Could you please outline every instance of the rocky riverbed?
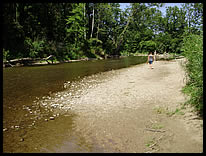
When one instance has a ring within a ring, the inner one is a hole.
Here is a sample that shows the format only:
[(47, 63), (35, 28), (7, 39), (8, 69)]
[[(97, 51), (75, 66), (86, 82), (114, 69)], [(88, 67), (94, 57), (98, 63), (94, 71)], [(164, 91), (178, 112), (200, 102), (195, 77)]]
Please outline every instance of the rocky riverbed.
[(184, 62), (184, 58), (170, 61), (156, 61), (154, 64), (154, 69), (149, 69), (147, 64), (143, 64), (117, 70), (96, 74), (91, 76), (87, 76), (74, 82), (64, 82), (65, 91), (53, 93), (40, 99), (36, 99), (32, 107), (22, 106), (26, 113), (21, 116), (25, 122), (14, 123), (8, 127), (3, 127), (3, 152), (42, 152), (46, 153), (55, 152), (81, 152), (110, 152), (161, 153), (199, 153), (203, 152), (203, 122), (191, 108), (182, 104), (189, 98), (181, 93), (181, 89), (185, 84), (185, 73), (180, 64)]

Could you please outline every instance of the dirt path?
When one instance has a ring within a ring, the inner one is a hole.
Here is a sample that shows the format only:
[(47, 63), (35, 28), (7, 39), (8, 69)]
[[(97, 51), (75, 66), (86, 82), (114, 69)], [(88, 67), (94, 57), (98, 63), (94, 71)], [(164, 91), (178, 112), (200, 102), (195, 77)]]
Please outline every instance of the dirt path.
[[(93, 87), (85, 89), (81, 96), (72, 100), (73, 105), (72, 109), (78, 116), (75, 120), (75, 130), (81, 137), (82, 146), (81, 152), (126, 152), (149, 153), (171, 153), (169, 152), (176, 153), (199, 153), (203, 152), (203, 121), (198, 118), (192, 110), (191, 108), (187, 107), (184, 110), (181, 104), (185, 102), (186, 98), (181, 92), (181, 88), (185, 85), (184, 79), (185, 73), (180, 65), (183, 60), (179, 59), (180, 60), (168, 61), (157, 61), (154, 65), (154, 69), (149, 69), (147, 64), (144, 64), (105, 73), (106, 77), (104, 81)], [(71, 142), (66, 142), (61, 146), (56, 148), (55, 152), (71, 152), (71, 147), (69, 150), (67, 146), (71, 146)]]

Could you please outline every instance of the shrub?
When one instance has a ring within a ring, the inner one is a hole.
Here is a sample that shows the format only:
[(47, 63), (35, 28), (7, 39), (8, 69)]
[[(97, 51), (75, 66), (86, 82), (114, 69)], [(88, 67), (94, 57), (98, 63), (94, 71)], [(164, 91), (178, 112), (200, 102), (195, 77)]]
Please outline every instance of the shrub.
[(203, 114), (203, 34), (199, 35), (195, 35), (193, 34), (184, 38), (183, 45), (183, 54), (187, 59), (187, 63), (186, 61), (185, 68), (187, 73), (187, 77), (188, 79), (186, 85), (183, 89), (183, 92), (190, 95), (190, 100), (186, 103), (192, 104), (201, 115)]
[(154, 41), (150, 40), (148, 41), (141, 41), (140, 43), (140, 47), (142, 51), (142, 52), (149, 51), (154, 51), (156, 48), (156, 43)]
[(46, 43), (45, 41), (44, 50), (44, 54), (48, 55), (46, 56), (52, 55), (57, 56), (57, 51), (56, 42), (52, 41), (47, 41)]
[(8, 59), (9, 55), (9, 50), (5, 50), (3, 47), (3, 61), (6, 61)]
[(38, 56), (43, 52), (44, 48), (44, 40), (38, 40), (38, 39), (34, 41), (30, 40), (32, 39), (27, 37), (24, 42), (25, 46), (27, 49), (30, 57), (34, 58)]

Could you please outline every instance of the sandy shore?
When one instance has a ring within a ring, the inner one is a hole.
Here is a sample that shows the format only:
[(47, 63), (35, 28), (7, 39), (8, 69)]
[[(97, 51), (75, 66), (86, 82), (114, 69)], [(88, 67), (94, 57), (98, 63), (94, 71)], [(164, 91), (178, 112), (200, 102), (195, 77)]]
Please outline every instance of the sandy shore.
[[(54, 117), (43, 119), (35, 123), (35, 127), (27, 129), (21, 129), (18, 137), (16, 131), (11, 131), (14, 138), (14, 142), (4, 139), (4, 152), (27, 152), (60, 153), (64, 152), (68, 153), (95, 152), (99, 153), (103, 152), (146, 153), (203, 153), (203, 120), (198, 117), (191, 107), (182, 105), (188, 98), (180, 91), (185, 84), (185, 73), (181, 65), (185, 59), (178, 59), (170, 61), (156, 61), (154, 64), (154, 69), (150, 69), (146, 63), (116, 70), (96, 74), (82, 78), (75, 82), (69, 82), (65, 83), (65, 90), (44, 98), (34, 104), (52, 111)], [(5, 136), (9, 134), (10, 130), (4, 130)]]
[[(90, 88), (85, 89), (81, 95), (81, 96), (72, 100), (73, 106), (72, 110), (78, 114), (75, 121), (76, 131), (84, 137), (88, 145), (91, 144), (91, 148), (85, 147), (85, 152), (126, 152), (149, 153), (159, 153), (163, 152), (168, 153), (183, 153), (191, 153), (195, 152), (199, 153), (203, 152), (203, 122), (192, 110), (192, 108), (188, 107), (183, 108), (183, 104), (186, 100), (187, 97), (180, 92), (185, 83), (185, 73), (180, 64), (185, 62), (182, 58), (177, 60), (169, 61), (156, 61), (154, 64), (154, 69), (149, 69), (147, 64), (138, 65), (128, 68), (107, 72), (104, 75), (104, 81)], [(57, 152), (69, 152), (67, 146), (62, 146)], [(92, 148), (94, 141), (97, 148)]]

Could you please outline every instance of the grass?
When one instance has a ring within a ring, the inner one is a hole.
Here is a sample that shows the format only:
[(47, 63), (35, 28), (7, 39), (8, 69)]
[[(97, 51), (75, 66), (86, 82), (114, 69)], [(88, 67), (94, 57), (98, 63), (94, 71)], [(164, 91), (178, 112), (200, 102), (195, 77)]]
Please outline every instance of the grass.
[(178, 115), (184, 115), (185, 113), (181, 111), (181, 109), (176, 108), (176, 110), (175, 111), (167, 112), (166, 114), (170, 116), (175, 115), (175, 114)]
[(149, 147), (154, 144), (154, 140), (152, 139), (148, 141), (145, 145), (145, 146)]
[(165, 108), (161, 107), (158, 107), (156, 108), (153, 109), (159, 114), (162, 114), (166, 112)]
[(154, 129), (162, 129), (164, 126), (160, 124), (153, 124), (151, 128)]
[(168, 107), (164, 108), (165, 107), (158, 107), (154, 109), (156, 113), (161, 114), (165, 114), (169, 116), (178, 115), (184, 115), (185, 113), (180, 110), (185, 109), (185, 106), (183, 105), (182, 104), (181, 108), (177, 108), (173, 111), (169, 111)]
[(182, 90), (182, 92), (190, 96), (190, 99), (185, 103), (194, 106), (195, 110), (200, 114), (201, 117), (203, 114), (203, 34), (199, 35), (190, 34), (190, 35), (184, 38), (184, 44), (183, 48), (184, 52), (183, 54), (187, 59), (187, 61), (185, 65), (184, 66), (185, 69), (187, 74), (187, 80), (186, 85)]

